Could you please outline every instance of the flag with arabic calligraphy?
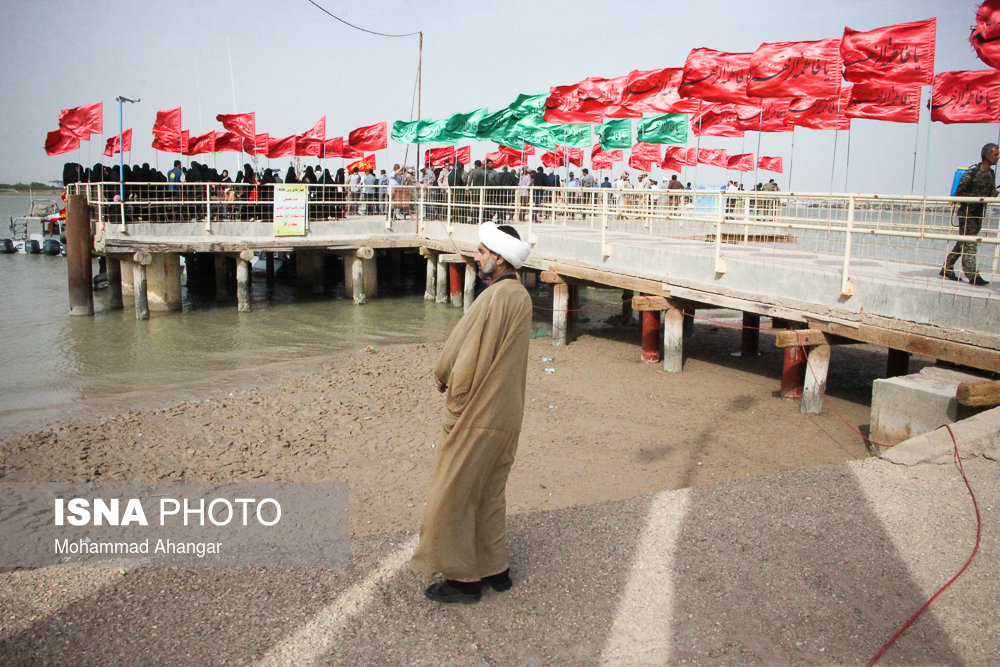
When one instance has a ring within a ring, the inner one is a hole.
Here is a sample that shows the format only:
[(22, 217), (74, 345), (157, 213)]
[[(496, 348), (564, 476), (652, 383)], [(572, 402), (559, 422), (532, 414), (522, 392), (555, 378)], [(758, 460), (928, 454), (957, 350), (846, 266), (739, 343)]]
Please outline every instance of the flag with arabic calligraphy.
[(791, 100), (788, 110), (788, 118), (790, 123), (795, 126), (821, 130), (849, 130), (851, 121), (846, 115), (846, 109), (851, 97), (851, 87), (841, 89), (839, 96), (823, 99), (804, 97)]
[(634, 70), (628, 74), (621, 104), (630, 110), (644, 114), (683, 113), (696, 113), (699, 109), (701, 101), (696, 98), (685, 98), (680, 96), (679, 87), (683, 79), (684, 68), (663, 68), (661, 69), (644, 71)]
[(917, 123), (919, 119), (919, 107), (921, 95), (920, 85), (905, 85), (877, 82), (858, 82), (852, 88), (851, 98), (844, 113), (849, 117), (908, 123)]
[(845, 28), (841, 44), (841, 53), (844, 65), (844, 78), (855, 83), (879, 81), (906, 84), (930, 85), (933, 80), (936, 31), (936, 18), (889, 26), (863, 32)]
[(753, 97), (831, 97), (837, 95), (840, 87), (842, 64), (840, 49), (840, 37), (814, 41), (764, 43), (751, 55), (747, 94)]
[(995, 68), (1000, 68), (1000, 0), (984, 0), (978, 9), (976, 15), (976, 23), (970, 35), (970, 41), (978, 56), (986, 64)]
[(697, 136), (744, 137), (744, 131), (737, 128), (738, 118), (737, 105), (730, 103), (725, 104), (703, 104), (700, 111), (692, 117), (690, 123), (693, 133)]
[(779, 157), (762, 156), (758, 158), (757, 165), (760, 169), (778, 173), (782, 173), (782, 157)]
[(729, 53), (706, 48), (699, 48), (691, 51), (686, 59), (683, 74), (683, 78), (678, 90), (681, 97), (695, 97), (707, 102), (730, 103), (748, 103), (747, 87), (750, 71), (751, 53)]
[(996, 70), (975, 71), (945, 72), (935, 75), (932, 91), (931, 107), (931, 120), (948, 124), (953, 123), (1000, 123), (1000, 71)]

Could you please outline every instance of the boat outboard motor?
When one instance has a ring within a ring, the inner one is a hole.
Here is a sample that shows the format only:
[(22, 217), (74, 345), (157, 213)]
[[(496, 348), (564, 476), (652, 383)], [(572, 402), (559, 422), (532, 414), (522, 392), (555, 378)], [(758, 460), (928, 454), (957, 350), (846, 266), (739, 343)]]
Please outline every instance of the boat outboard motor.
[(100, 272), (93, 277), (92, 281), (93, 285), (93, 289), (98, 290), (107, 288), (109, 285), (108, 273), (104, 272)]
[(62, 245), (57, 238), (46, 238), (42, 243), (42, 251), (44, 255), (53, 256), (60, 255), (62, 250)]
[(0, 253), (5, 254), (11, 254), (16, 252), (16, 248), (12, 240), (13, 239), (5, 238), (0, 240)]
[(29, 239), (24, 242), (24, 247), (25, 253), (30, 254), (40, 254), (41, 248), (39, 241), (34, 239)]

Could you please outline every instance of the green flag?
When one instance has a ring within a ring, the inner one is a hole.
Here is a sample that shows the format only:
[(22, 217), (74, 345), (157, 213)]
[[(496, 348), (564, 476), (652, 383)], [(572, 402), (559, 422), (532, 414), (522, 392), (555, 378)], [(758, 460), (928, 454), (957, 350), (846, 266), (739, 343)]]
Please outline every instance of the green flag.
[(456, 137), (476, 139), (478, 132), (478, 126), (480, 122), (487, 114), (487, 108), (482, 108), (471, 112), (454, 114), (446, 120), (445, 130), (450, 134)]
[(538, 116), (540, 117), (544, 115), (546, 101), (549, 96), (549, 92), (537, 95), (520, 94), (508, 107), (517, 118), (523, 118), (531, 116)]
[(459, 138), (447, 132), (445, 128), (447, 121), (448, 120), (425, 121), (419, 129), (417, 135), (417, 143), (425, 144), (428, 143), (455, 143)]
[(590, 147), (591, 143), (590, 125), (584, 125), (570, 124), (568, 125), (557, 125), (555, 132), (561, 145), (572, 147)]
[(631, 129), (631, 123), (630, 119), (623, 119), (609, 121), (601, 125), (596, 128), (597, 137), (600, 144), (603, 149), (618, 149), (631, 148), (633, 143)]
[(514, 131), (518, 132), (525, 142), (538, 147), (554, 150), (559, 141), (557, 134), (558, 125), (545, 122), (541, 115), (523, 117), (514, 124)]
[(390, 137), (395, 142), (407, 144), (412, 143), (416, 143), (419, 129), (426, 121), (421, 120), (411, 121), (406, 121), (398, 120), (393, 123)]
[(478, 123), (476, 137), (478, 139), (493, 140), (493, 134), (499, 131), (514, 117), (510, 107), (505, 107), (497, 111), (483, 117)]
[(638, 129), (638, 141), (649, 143), (686, 143), (688, 136), (689, 114), (671, 113), (642, 119)]

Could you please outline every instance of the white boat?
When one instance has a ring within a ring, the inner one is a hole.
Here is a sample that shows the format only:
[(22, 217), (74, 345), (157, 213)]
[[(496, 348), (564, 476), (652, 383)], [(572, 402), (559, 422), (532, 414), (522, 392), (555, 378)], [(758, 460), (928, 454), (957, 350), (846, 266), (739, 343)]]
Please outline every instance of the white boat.
[[(12, 237), (0, 239), (0, 254), (22, 253), (27, 254), (65, 255), (65, 212), (54, 199), (36, 199), (32, 197), (29, 212), (24, 216), (10, 216), (9, 228)], [(31, 228), (38, 224), (39, 233), (32, 233)]]

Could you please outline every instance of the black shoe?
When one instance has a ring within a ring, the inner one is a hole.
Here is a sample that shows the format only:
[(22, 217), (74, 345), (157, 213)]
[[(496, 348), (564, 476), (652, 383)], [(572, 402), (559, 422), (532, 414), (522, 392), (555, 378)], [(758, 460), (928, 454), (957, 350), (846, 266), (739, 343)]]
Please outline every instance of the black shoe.
[(939, 271), (939, 275), (949, 280), (955, 281), (959, 281), (959, 278), (953, 270), (948, 268), (944, 268)]
[(451, 580), (444, 580), (430, 585), (425, 591), (425, 595), (428, 599), (439, 602), (448, 603), (458, 602), (465, 603), (474, 603), (480, 601), (482, 596), (480, 583), (474, 582), (459, 582)]
[(981, 276), (977, 274), (970, 279), (970, 283), (975, 286), (985, 286), (989, 285), (989, 282), (984, 280)]
[(500, 573), (482, 578), (480, 582), (483, 585), (490, 585), (496, 592), (501, 592), (509, 590), (514, 585), (509, 575), (509, 567), (508, 569)]

